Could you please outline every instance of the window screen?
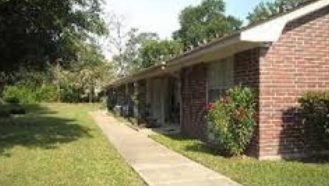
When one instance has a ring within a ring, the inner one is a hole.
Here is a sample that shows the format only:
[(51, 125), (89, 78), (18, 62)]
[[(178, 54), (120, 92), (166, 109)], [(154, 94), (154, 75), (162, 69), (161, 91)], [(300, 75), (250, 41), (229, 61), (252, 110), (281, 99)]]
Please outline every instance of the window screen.
[(229, 88), (233, 85), (234, 81), (234, 68), (233, 59), (231, 58), (227, 58), (216, 62), (210, 63), (208, 67), (208, 75), (207, 79), (208, 83), (208, 102), (212, 102), (216, 101), (219, 97), (221, 95)]

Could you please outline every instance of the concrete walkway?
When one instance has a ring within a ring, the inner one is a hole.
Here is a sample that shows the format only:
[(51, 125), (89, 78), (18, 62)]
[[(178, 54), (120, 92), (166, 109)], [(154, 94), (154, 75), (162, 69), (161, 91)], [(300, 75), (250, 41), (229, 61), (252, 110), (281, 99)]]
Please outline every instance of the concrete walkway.
[(194, 162), (183, 156), (161, 145), (144, 135), (124, 125), (119, 124), (114, 118), (107, 116), (105, 112), (95, 112), (93, 114), (94, 118), (99, 126), (110, 141), (133, 168), (146, 182), (150, 186), (242, 186), (229, 179), (199, 164)]

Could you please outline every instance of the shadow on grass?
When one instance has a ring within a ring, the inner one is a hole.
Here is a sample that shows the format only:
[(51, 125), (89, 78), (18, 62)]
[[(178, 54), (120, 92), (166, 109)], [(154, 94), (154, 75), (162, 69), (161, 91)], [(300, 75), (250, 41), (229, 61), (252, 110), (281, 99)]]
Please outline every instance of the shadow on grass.
[[(183, 149), (186, 151), (195, 152), (202, 154), (206, 154), (215, 156), (219, 156), (223, 158), (226, 158), (234, 160), (235, 159), (239, 159), (239, 157), (232, 157), (228, 156), (228, 154), (224, 152), (217, 147), (213, 145), (207, 144), (197, 139), (196, 139), (185, 137), (181, 134), (178, 134), (174, 135), (163, 135), (177, 142), (184, 142), (185, 144)], [(285, 161), (290, 162), (310, 163), (311, 164), (327, 164), (329, 163), (329, 159), (328, 155), (316, 155), (307, 158), (299, 159), (285, 159)]]
[(40, 114), (54, 114), (59, 113), (46, 107), (41, 105), (35, 104), (31, 104), (29, 105), (24, 105), (23, 107), (26, 109), (27, 113)]
[(191, 138), (185, 137), (181, 134), (173, 134), (171, 135), (167, 134), (165, 136), (173, 140), (178, 141), (184, 142), (188, 142), (188, 146), (187, 144), (184, 148), (184, 150), (189, 151), (203, 153), (210, 154), (215, 156), (219, 156), (217, 155), (223, 156), (223, 154), (221, 154), (219, 149), (211, 145), (205, 143), (199, 140)]
[(37, 105), (29, 105), (27, 106), (22, 106), (27, 109), (28, 114), (19, 116), (15, 116), (10, 118), (0, 118), (0, 156), (10, 156), (9, 150), (17, 146), (21, 146), (29, 148), (33, 148), (54, 149), (58, 147), (62, 144), (69, 143), (79, 139), (80, 138), (88, 138), (92, 137), (89, 132), (89, 128), (77, 124), (75, 120), (69, 119), (48, 115), (49, 114), (57, 113), (45, 107)]
[(329, 164), (329, 156), (327, 155), (313, 155), (315, 156), (306, 157), (308, 158), (292, 159), (285, 159), (285, 161), (293, 162), (297, 162), (314, 164)]
[(26, 114), (32, 113), (33, 114), (56, 114), (57, 112), (39, 104), (24, 104), (26, 105), (18, 104), (0, 104), (0, 110), (9, 111), (14, 109), (18, 109), (23, 108), (26, 112)]

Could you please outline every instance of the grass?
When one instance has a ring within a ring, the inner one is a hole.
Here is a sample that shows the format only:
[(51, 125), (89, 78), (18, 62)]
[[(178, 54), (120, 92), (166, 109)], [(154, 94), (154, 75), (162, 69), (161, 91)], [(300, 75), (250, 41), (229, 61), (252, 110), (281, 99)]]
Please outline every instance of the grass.
[(246, 186), (322, 186), (329, 186), (329, 164), (327, 160), (323, 162), (313, 163), (309, 163), (294, 161), (258, 161), (254, 159), (241, 159), (225, 158), (220, 156), (214, 151), (210, 149), (197, 140), (187, 139), (180, 136), (172, 136), (172, 137), (160, 135), (154, 135), (150, 137), (162, 144), (207, 167), (225, 175), (238, 182)]
[(17, 116), (13, 118), (0, 120), (0, 186), (88, 186), (92, 185), (103, 186), (116, 186), (120, 185), (129, 186), (144, 186), (145, 184), (141, 179), (130, 167), (118, 153), (114, 147), (109, 144), (88, 113), (99, 108), (95, 105), (80, 104), (76, 105), (60, 104), (46, 104), (41, 105), (26, 106), (28, 114), (21, 116)]

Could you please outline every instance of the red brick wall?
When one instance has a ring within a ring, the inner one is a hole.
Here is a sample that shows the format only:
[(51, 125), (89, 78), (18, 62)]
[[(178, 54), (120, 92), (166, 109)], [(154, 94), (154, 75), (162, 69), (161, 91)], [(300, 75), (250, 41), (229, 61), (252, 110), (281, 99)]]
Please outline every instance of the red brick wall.
[(315, 147), (316, 141), (312, 141), (309, 136), (307, 138), (298, 120), (298, 114), (295, 109), (298, 108), (298, 98), (305, 92), (311, 90), (325, 90), (329, 89), (329, 7), (326, 8), (292, 22), (288, 24), (284, 30), (280, 39), (269, 48), (267, 52), (263, 53), (260, 62), (260, 115), (259, 138), (260, 157), (284, 155), (290, 156), (308, 152)]
[[(249, 86), (255, 89), (259, 89), (259, 61), (262, 49), (260, 48), (254, 48), (256, 49), (252, 49), (235, 54), (234, 59), (234, 83), (237, 85)], [(258, 139), (258, 127), (256, 127), (253, 139), (248, 149), (247, 148), (247, 153), (248, 155), (258, 157), (259, 150)]]
[(206, 84), (207, 80), (206, 71), (207, 69), (205, 64), (201, 64), (182, 69), (181, 74), (181, 81), (182, 85), (181, 89), (182, 97), (182, 121), (181, 125), (182, 133), (190, 137), (205, 139), (205, 130), (206, 128), (205, 113), (207, 93), (207, 89)]
[[(188, 68), (183, 69), (181, 73), (182, 81), (183, 117), (182, 128), (182, 132), (187, 135), (193, 137), (204, 139), (206, 133), (205, 128), (206, 123), (205, 119), (205, 107), (207, 100), (207, 64), (201, 64), (203, 65), (198, 65)], [(259, 58), (261, 50), (260, 48), (256, 48), (238, 53), (234, 57), (234, 81), (236, 85), (240, 84), (253, 87), (258, 89), (259, 81)], [(256, 134), (248, 153), (254, 156), (257, 156), (258, 152), (257, 146), (258, 148), (257, 129), (255, 133)]]
[(239, 84), (256, 88), (258, 88), (259, 82), (259, 60), (261, 49), (259, 48), (254, 48), (256, 49), (252, 49), (235, 54), (234, 59), (234, 81), (236, 85), (240, 85)]

